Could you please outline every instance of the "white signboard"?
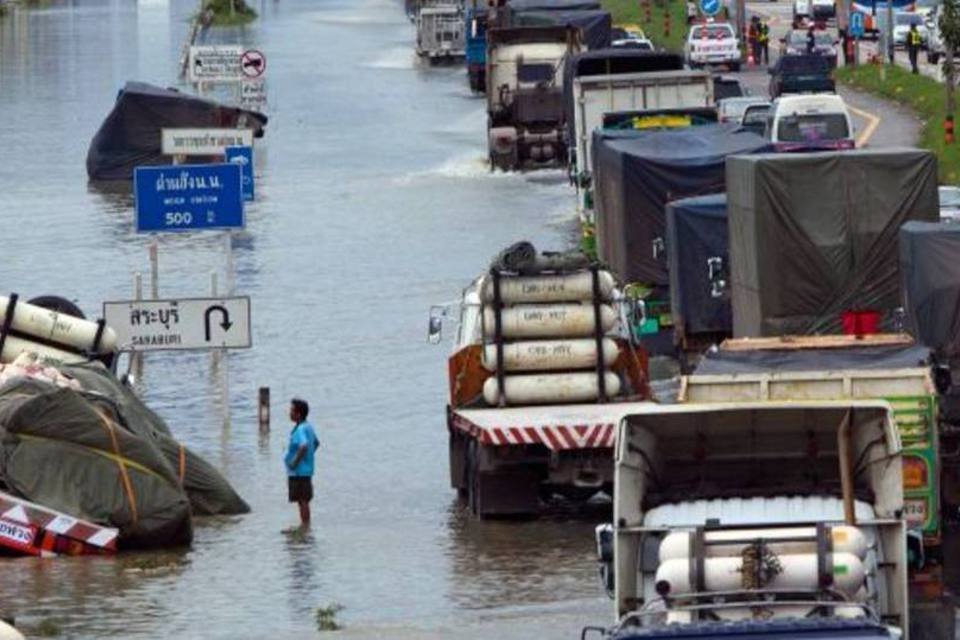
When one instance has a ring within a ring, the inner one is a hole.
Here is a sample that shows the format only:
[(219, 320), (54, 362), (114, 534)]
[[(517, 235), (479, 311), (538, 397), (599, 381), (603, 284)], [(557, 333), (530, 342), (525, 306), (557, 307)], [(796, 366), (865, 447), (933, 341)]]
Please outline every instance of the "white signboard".
[(223, 155), (227, 146), (253, 146), (253, 131), (248, 129), (213, 128), (209, 129), (193, 128), (163, 128), (162, 132), (162, 153), (166, 155)]
[(241, 108), (252, 110), (263, 110), (266, 106), (267, 100), (265, 80), (261, 78), (255, 79), (244, 79), (241, 83), (241, 89), (240, 104)]
[(191, 298), (183, 299), (103, 302), (103, 316), (107, 325), (116, 331), (120, 350), (127, 351), (186, 350), (225, 348), (248, 348), (252, 345), (250, 325), (250, 297), (232, 297), (228, 298)]
[(190, 47), (188, 65), (188, 78), (190, 82), (231, 82), (238, 81), (242, 77), (241, 58), (244, 52), (243, 47), (239, 45), (201, 45)]

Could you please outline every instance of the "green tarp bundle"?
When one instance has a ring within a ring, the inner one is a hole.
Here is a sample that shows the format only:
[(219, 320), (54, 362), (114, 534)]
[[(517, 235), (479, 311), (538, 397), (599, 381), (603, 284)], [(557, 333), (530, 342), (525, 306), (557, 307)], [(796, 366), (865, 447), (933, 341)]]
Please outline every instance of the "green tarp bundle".
[(191, 515), (244, 513), (250, 509), (213, 467), (175, 441), (163, 421), (100, 365), (60, 366), (61, 371), (81, 383), (83, 391), (57, 387), (41, 380), (19, 376), (0, 388), (0, 485), (28, 500), (76, 517), (119, 528), (121, 546), (134, 547), (188, 544), (192, 537)]

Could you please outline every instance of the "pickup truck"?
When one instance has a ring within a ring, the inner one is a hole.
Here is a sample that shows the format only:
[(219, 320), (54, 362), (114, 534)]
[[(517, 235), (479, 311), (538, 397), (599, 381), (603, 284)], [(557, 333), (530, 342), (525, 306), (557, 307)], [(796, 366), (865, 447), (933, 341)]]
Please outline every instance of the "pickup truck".
[(741, 55), (739, 41), (732, 26), (727, 23), (709, 23), (692, 25), (688, 34), (686, 47), (687, 61), (691, 68), (703, 67), (713, 65), (725, 65), (733, 72), (738, 72), (741, 65)]

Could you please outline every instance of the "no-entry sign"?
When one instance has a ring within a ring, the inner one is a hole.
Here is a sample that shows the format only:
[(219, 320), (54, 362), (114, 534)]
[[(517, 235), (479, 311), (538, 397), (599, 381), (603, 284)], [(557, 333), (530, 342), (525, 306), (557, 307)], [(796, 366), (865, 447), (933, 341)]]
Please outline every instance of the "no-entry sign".
[(266, 69), (266, 59), (264, 54), (257, 50), (248, 50), (243, 52), (241, 59), (241, 70), (245, 78), (258, 78), (262, 77)]

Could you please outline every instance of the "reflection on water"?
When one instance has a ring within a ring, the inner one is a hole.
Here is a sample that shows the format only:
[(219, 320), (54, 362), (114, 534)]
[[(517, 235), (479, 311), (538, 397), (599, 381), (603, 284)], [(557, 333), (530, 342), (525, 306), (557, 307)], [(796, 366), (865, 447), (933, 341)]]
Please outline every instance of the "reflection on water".
[[(208, 42), (242, 42), (267, 52), (270, 125), (257, 153), (259, 198), (246, 211), (247, 228), (232, 238), (236, 291), (252, 298), (254, 349), (232, 353), (226, 371), (212, 371), (209, 353), (156, 353), (147, 358), (142, 382), (146, 398), (184, 442), (224, 471), (254, 510), (242, 518), (200, 520), (190, 550), (99, 558), (1, 561), (0, 608), (29, 627), (50, 616), (74, 637), (202, 637), (296, 636), (314, 632), (313, 609), (338, 601), (346, 607), (340, 617), (353, 629), (406, 628), (532, 608), (555, 617), (555, 604), (588, 601), (606, 607), (595, 578), (591, 528), (609, 513), (562, 514), (536, 522), (474, 523), (457, 506), (446, 479), (445, 349), (426, 346), (423, 333), (428, 305), (454, 297), (502, 246), (523, 237), (549, 249), (565, 245), (575, 201), (561, 171), (522, 176), (487, 171), (483, 103), (469, 93), (462, 68), (429, 69), (411, 57), (414, 34), (400, 3), (392, 0), (265, 0), (255, 3), (263, 17), (250, 27), (209, 34)], [(0, 207), (10, 233), (4, 248), (3, 288), (25, 294), (58, 293), (77, 300), (89, 315), (99, 315), (101, 301), (131, 298), (135, 271), (147, 275), (149, 238), (134, 233), (130, 188), (87, 184), (84, 162), (88, 143), (127, 79), (176, 84), (177, 62), (195, 0), (52, 0), (39, 10), (19, 11), (0, 21), (0, 138), (6, 153), (0, 168)], [(287, 440), (286, 400), (295, 394), (308, 398), (321, 441), (312, 532), (301, 540), (281, 533), (297, 521), (296, 509), (287, 503), (281, 456)], [(212, 271), (226, 282), (223, 235), (159, 237), (159, 293), (172, 298), (207, 295)], [(271, 387), (273, 425), (268, 435), (257, 432), (256, 401), (259, 386)], [(229, 426), (224, 426), (223, 379), (229, 379)]]

